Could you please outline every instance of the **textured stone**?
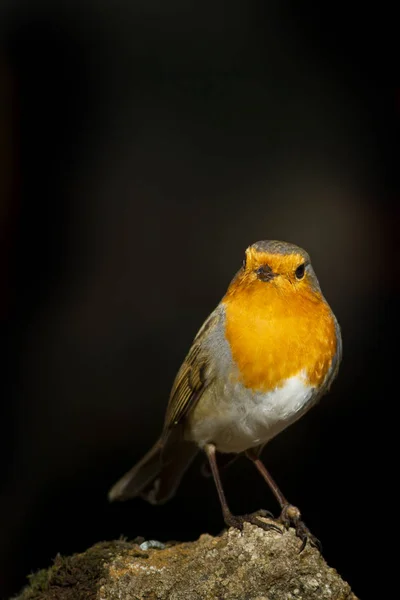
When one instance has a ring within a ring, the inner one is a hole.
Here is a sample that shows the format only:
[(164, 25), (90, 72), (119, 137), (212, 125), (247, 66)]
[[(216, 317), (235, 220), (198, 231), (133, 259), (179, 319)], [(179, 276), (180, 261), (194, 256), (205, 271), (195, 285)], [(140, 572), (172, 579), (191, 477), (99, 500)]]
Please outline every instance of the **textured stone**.
[(274, 531), (266, 531), (246, 523), (243, 532), (231, 528), (216, 538), (204, 533), (196, 542), (165, 545), (164, 549), (151, 548), (145, 551), (137, 544), (124, 541), (104, 542), (95, 545), (84, 553), (65, 558), (58, 557), (52, 567), (31, 577), (30, 586), (24, 589), (18, 598), (24, 600), (201, 600), (357, 600), (347, 583), (342, 580), (335, 570), (328, 566), (319, 552), (308, 544), (303, 552), (299, 555), (300, 541), (291, 529), (281, 534)]

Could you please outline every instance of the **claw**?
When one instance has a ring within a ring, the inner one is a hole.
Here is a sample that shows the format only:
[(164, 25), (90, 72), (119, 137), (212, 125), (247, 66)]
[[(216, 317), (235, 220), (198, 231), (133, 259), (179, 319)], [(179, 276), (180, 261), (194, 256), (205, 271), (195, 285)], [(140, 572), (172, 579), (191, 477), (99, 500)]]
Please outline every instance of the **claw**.
[(240, 516), (235, 516), (231, 514), (226, 514), (224, 518), (225, 522), (229, 527), (233, 527), (240, 530), (240, 532), (243, 528), (244, 522), (248, 522), (261, 528), (266, 531), (274, 530), (282, 534), (282, 530), (274, 523), (267, 523), (261, 520), (260, 517), (266, 517), (270, 518), (270, 513), (267, 511), (260, 510), (253, 514), (248, 514)]
[(306, 546), (307, 542), (307, 537), (304, 537), (303, 541), (302, 539), (302, 543), (299, 550), (299, 554), (301, 554), (304, 550)]
[(283, 533), (281, 529), (276, 525), (272, 523), (266, 523), (256, 516), (250, 515), (245, 515), (244, 518), (249, 522), (261, 528), (266, 531), (272, 530), (276, 531), (281, 534)]
[(319, 540), (313, 535), (302, 521), (299, 521), (296, 527), (296, 535), (302, 540), (302, 544), (300, 549), (299, 554), (303, 551), (307, 543), (307, 541), (320, 552), (322, 551), (322, 546)]
[(251, 514), (256, 517), (260, 517), (272, 519), (276, 521), (275, 517), (274, 516), (271, 512), (264, 509), (260, 509)]
[(309, 543), (321, 553), (322, 553), (322, 545), (319, 539), (317, 538), (308, 531), (308, 539)]
[(283, 507), (279, 520), (287, 530), (291, 524), (294, 526), (297, 538), (298, 536), (302, 542), (300, 547), (299, 554), (302, 553), (306, 546), (307, 542), (321, 552), (322, 550), (322, 546), (320, 542), (309, 530), (305, 524), (301, 519), (301, 514), (298, 508), (292, 505), (288, 504)]

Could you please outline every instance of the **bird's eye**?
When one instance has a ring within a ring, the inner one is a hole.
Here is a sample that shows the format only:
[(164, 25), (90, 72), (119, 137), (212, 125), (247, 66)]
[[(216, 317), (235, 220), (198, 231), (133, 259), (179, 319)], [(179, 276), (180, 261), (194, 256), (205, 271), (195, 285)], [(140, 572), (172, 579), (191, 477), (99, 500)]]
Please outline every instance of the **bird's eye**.
[(295, 273), (296, 279), (299, 280), (303, 279), (305, 272), (305, 264), (303, 263), (296, 268)]

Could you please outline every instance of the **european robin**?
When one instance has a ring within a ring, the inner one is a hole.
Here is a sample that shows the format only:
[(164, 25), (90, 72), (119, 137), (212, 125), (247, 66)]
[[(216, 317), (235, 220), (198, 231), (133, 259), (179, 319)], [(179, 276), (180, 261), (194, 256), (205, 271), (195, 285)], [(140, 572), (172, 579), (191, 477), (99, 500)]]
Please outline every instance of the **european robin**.
[(246, 520), (265, 528), (277, 528), (254, 515), (234, 516), (229, 509), (222, 486), (216, 460), (216, 452), (239, 454), (243, 453), (251, 460), (270, 487), (281, 507), (280, 522), (287, 527), (292, 523), (304, 547), (307, 541), (318, 543), (301, 520), (300, 511), (286, 500), (260, 459), (262, 448), (275, 436), (306, 413), (328, 390), (338, 371), (342, 350), (340, 327), (321, 290), (307, 252), (293, 244), (277, 241), (260, 241), (247, 248), (242, 266), (230, 284), (224, 297), (199, 330), (173, 384), (161, 436), (151, 450), (113, 486), (109, 493), (109, 500), (122, 500), (139, 496), (154, 504), (162, 504), (173, 496), (185, 471), (199, 450), (205, 451), (215, 481), (226, 525), (241, 528)]

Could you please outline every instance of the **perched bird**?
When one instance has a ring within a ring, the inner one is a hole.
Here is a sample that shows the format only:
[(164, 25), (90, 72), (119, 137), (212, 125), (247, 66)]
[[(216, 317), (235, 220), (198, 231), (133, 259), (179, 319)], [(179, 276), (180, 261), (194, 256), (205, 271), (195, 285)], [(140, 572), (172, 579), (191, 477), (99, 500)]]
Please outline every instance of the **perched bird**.
[(342, 350), (341, 334), (338, 323), (322, 293), (307, 252), (293, 244), (277, 241), (260, 241), (247, 248), (242, 266), (230, 284), (224, 297), (199, 330), (173, 384), (161, 437), (147, 454), (113, 486), (109, 493), (109, 500), (124, 500), (139, 495), (154, 504), (161, 504), (173, 496), (186, 469), (200, 449), (207, 455), (227, 525), (242, 528), (245, 519), (265, 528), (275, 527), (254, 515), (234, 516), (229, 509), (222, 486), (216, 460), (216, 452), (237, 454), (244, 453), (251, 460), (270, 487), (281, 507), (280, 522), (286, 526), (293, 525), (304, 547), (307, 541), (318, 544), (301, 519), (300, 511), (286, 500), (260, 459), (260, 453), (267, 442), (301, 417), (327, 392), (338, 371)]

